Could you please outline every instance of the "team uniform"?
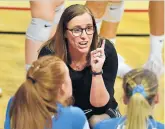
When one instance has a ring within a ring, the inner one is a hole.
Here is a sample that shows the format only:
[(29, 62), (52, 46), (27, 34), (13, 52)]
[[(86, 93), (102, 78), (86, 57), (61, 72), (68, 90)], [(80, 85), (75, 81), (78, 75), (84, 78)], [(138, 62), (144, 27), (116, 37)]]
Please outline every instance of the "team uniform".
[[(56, 116), (52, 116), (52, 129), (90, 129), (89, 126), (88, 122), (85, 115), (84, 116), (84, 112), (79, 108), (71, 106), (67, 107), (65, 107), (62, 105), (58, 103), (57, 106), (57, 114)], [(11, 98), (8, 103), (6, 114), (5, 124), (4, 125), (4, 129), (10, 129), (10, 116), (9, 116), (11, 104), (12, 104), (12, 98)]]
[[(73, 95), (75, 100), (75, 104), (74, 105), (79, 107), (83, 110), (86, 115), (88, 119), (93, 115), (97, 115), (101, 114), (106, 113), (111, 117), (118, 117), (121, 115), (120, 114), (117, 108), (118, 107), (118, 103), (116, 101), (114, 97), (114, 85), (116, 77), (117, 72), (118, 64), (117, 54), (115, 49), (112, 43), (111, 43), (107, 40), (106, 39), (105, 48), (105, 55), (106, 57), (105, 62), (103, 66), (103, 75), (102, 73), (103, 78), (106, 88), (110, 95), (110, 99), (108, 103), (105, 106), (97, 108), (92, 106), (90, 103), (90, 93), (92, 77), (91, 70), (91, 66), (87, 66), (81, 71), (76, 71), (69, 66), (71, 65), (67, 64), (67, 65), (69, 69), (70, 75), (72, 81), (73, 91)], [(50, 50), (46, 45), (40, 52), (39, 57), (41, 57), (47, 55), (51, 55), (56, 54)]]
[[(125, 127), (124, 123), (125, 124), (126, 117), (119, 117), (121, 118), (116, 118), (105, 120), (100, 122), (95, 125), (94, 129), (124, 129)], [(146, 129), (164, 129), (164, 124), (162, 124), (156, 121), (151, 117), (149, 117), (148, 121), (147, 119), (148, 123), (148, 128)]]

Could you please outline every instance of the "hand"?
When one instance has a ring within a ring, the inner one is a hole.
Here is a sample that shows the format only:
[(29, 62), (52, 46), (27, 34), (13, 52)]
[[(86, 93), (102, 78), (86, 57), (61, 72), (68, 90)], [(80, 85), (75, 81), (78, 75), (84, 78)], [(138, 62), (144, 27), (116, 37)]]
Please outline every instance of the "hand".
[(102, 41), (102, 46), (101, 47), (96, 49), (96, 50), (91, 51), (90, 56), (91, 54), (91, 61), (90, 64), (91, 62), (91, 67), (93, 72), (98, 72), (102, 71), (102, 68), (105, 61), (105, 55), (104, 51), (105, 45), (105, 40)]

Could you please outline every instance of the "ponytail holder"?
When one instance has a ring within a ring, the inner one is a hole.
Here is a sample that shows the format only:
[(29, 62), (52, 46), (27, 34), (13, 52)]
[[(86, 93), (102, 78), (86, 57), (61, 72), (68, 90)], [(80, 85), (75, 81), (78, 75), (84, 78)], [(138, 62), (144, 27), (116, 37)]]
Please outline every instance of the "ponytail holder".
[(145, 91), (143, 85), (138, 85), (134, 87), (132, 93), (133, 96), (135, 93), (139, 93), (145, 97), (146, 99), (147, 96)]
[(36, 83), (36, 79), (35, 81), (32, 77), (27, 77), (27, 79), (31, 80), (34, 85)]

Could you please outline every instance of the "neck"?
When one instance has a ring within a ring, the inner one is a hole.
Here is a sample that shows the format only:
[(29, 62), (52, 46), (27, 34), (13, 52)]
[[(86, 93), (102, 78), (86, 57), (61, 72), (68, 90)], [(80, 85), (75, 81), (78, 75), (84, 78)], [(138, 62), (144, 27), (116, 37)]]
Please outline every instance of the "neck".
[(69, 48), (69, 50), (71, 62), (70, 66), (73, 67), (71, 68), (77, 71), (80, 71), (84, 69), (88, 64), (86, 63), (88, 63), (86, 59), (87, 58), (87, 54), (89, 53), (81, 53), (77, 51), (74, 50), (73, 52), (73, 49)]
[(77, 51), (70, 51), (71, 62), (72, 62), (80, 64), (84, 64), (82, 63), (86, 62), (87, 53), (84, 54), (76, 52)]
[(63, 105), (63, 106), (67, 105), (65, 103), (66, 100), (65, 97), (61, 96), (58, 96), (57, 101), (59, 103)]
[(71, 62), (77, 64), (82, 64), (86, 63), (86, 55), (78, 55), (80, 56), (76, 55), (72, 55), (74, 56), (71, 56)]
[(74, 100), (72, 96), (66, 98), (65, 96), (60, 96), (62, 97), (59, 96), (57, 100), (57, 102), (61, 104), (65, 107), (73, 105)]

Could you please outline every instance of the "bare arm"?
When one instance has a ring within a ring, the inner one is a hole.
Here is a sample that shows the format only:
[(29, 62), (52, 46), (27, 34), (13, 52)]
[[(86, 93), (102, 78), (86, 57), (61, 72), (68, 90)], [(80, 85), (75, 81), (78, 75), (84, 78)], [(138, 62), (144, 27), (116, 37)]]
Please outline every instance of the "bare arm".
[(95, 107), (100, 107), (105, 106), (108, 102), (110, 98), (110, 96), (105, 86), (102, 75), (93, 75), (92, 77), (92, 81), (90, 95), (90, 100), (91, 104)]
[[(97, 68), (92, 69), (92, 71), (95, 70), (97, 72), (101, 71), (103, 69), (103, 74), (101, 75), (92, 76), (91, 90), (90, 93), (90, 103), (95, 107), (100, 107), (104, 106), (110, 102), (112, 98), (112, 102), (114, 98), (114, 85), (116, 77), (117, 72), (118, 64), (117, 54), (115, 49), (113, 45), (108, 41), (106, 40), (107, 44), (106, 42), (105, 55), (106, 55), (104, 65), (101, 67), (102, 69), (95, 69)], [(100, 68), (99, 66), (98, 68)]]

